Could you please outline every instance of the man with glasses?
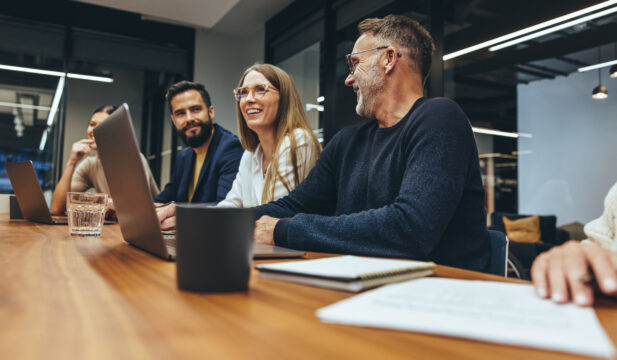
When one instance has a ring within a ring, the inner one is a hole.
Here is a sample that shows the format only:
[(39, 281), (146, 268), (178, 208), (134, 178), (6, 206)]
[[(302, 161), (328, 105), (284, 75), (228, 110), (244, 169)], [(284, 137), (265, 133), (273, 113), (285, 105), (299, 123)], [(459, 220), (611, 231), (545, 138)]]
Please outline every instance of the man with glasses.
[[(179, 135), (187, 146), (178, 153), (171, 179), (164, 189), (154, 200), (158, 203), (179, 202), (206, 203), (213, 203), (223, 200), (231, 187), (238, 170), (240, 160), (244, 151), (237, 137), (219, 125), (213, 123), (215, 112), (208, 93), (203, 85), (194, 82), (182, 81), (172, 85), (167, 91), (166, 96), (170, 109), (172, 121)], [(167, 224), (162, 224), (165, 229)]]
[(347, 59), (350, 72), (345, 82), (357, 95), (356, 113), (374, 120), (341, 130), (325, 148), (315, 167), (304, 181), (285, 198), (257, 207), (260, 217), (255, 226), (255, 241), (312, 251), (431, 260), (441, 264), (482, 271), (486, 270), (490, 257), (483, 189), (476, 146), (471, 127), (464, 113), (453, 101), (443, 98), (428, 99), (423, 97), (423, 86), (429, 73), (434, 45), (430, 34), (415, 21), (405, 16), (389, 15), (382, 19), (367, 19), (358, 24), (360, 35)]

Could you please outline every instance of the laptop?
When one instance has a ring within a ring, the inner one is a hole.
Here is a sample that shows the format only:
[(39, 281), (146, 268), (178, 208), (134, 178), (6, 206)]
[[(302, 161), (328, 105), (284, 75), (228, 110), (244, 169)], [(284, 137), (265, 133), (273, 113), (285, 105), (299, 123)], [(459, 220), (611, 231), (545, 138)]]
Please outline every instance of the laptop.
[(19, 162), (5, 163), (6, 168), (12, 187), (17, 199), (19, 206), (24, 217), (29, 220), (42, 223), (64, 225), (68, 224), (68, 220), (66, 216), (52, 216), (49, 209), (33, 165), (31, 161)]
[[(167, 260), (174, 260), (176, 255), (175, 234), (167, 232), (163, 235), (156, 213), (152, 196), (149, 188), (145, 171), (139, 153), (128, 106), (125, 102), (121, 106), (95, 128), (94, 132), (99, 154), (114, 203), (123, 238), (131, 245)], [(306, 252), (269, 245), (255, 244), (253, 258), (303, 257)]]

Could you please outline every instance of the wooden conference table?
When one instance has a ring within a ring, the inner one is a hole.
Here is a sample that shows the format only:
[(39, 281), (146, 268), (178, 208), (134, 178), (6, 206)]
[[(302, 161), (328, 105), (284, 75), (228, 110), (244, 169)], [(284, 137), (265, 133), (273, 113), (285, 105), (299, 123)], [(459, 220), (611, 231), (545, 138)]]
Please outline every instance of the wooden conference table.
[[(315, 315), (317, 309), (353, 295), (349, 293), (262, 279), (253, 271), (248, 292), (228, 294), (197, 294), (180, 291), (176, 287), (175, 264), (157, 258), (123, 243), (118, 225), (105, 226), (101, 238), (70, 238), (66, 226), (36, 224), (20, 220), (10, 222), (7, 215), (0, 215), (0, 356), (5, 359), (42, 358), (74, 359), (159, 358), (292, 358), (296, 359), (347, 358), (515, 359), (538, 358), (548, 359), (581, 358), (573, 355), (408, 332), (356, 327), (321, 323)], [(600, 299), (595, 307), (600, 320), (613, 342), (617, 344), (617, 303), (608, 299)], [(503, 280), (498, 277), (439, 265), (437, 276), (470, 279)], [(309, 254), (309, 257), (319, 257), (325, 254)]]

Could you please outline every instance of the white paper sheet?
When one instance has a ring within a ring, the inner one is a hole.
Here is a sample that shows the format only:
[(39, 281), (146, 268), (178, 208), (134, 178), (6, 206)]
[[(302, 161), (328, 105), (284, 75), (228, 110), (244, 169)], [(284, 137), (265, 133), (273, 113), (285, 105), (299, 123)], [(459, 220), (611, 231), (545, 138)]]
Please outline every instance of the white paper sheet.
[(614, 347), (599, 323), (592, 308), (581, 308), (571, 304), (559, 305), (537, 297), (531, 285), (481, 281), (473, 281), (436, 278), (425, 278), (387, 286), (352, 297), (317, 311), (318, 317), (325, 321), (354, 325), (397, 329), (482, 340), (499, 343), (524, 346), (603, 357), (614, 356)]

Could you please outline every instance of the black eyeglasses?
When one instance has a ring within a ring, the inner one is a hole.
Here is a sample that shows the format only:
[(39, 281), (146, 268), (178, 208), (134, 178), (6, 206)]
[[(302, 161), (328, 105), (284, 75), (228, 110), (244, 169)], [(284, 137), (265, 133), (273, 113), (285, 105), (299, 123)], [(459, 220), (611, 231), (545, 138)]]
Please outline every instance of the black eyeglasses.
[[(354, 63), (351, 58), (351, 56), (363, 53), (365, 52), (379, 50), (386, 49), (390, 46), (381, 46), (374, 48), (368, 49), (345, 55), (346, 62), (350, 72), (350, 74), (353, 74), (357, 65), (359, 62)], [(400, 57), (403, 55), (399, 52), (397, 52), (397, 56)]]
[(278, 91), (277, 89), (273, 87), (269, 84), (258, 84), (249, 88), (248, 86), (234, 89), (233, 91), (235, 99), (239, 102), (243, 99), (246, 99), (252, 90), (254, 98), (262, 98), (269, 90)]

